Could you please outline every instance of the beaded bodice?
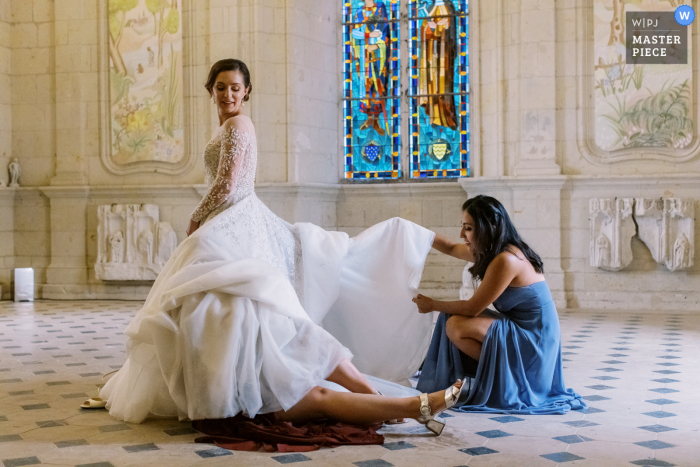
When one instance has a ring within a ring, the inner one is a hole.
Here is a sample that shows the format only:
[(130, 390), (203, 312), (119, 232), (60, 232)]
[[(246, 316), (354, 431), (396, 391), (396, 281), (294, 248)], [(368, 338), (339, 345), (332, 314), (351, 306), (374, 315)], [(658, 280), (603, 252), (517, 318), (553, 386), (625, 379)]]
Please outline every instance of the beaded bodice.
[(242, 131), (233, 127), (225, 126), (217, 136), (210, 140), (204, 151), (205, 179), (209, 190), (191, 216), (192, 220), (201, 222), (228, 200), (228, 204), (234, 204), (254, 192), (254, 185), (257, 160), (257, 148), (255, 136), (252, 131)]

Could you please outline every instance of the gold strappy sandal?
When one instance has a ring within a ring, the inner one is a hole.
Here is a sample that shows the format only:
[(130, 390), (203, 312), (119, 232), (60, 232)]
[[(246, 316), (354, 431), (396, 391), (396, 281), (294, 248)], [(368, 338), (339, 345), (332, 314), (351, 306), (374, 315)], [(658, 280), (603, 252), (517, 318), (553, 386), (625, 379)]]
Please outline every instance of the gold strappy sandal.
[(419, 423), (423, 423), (428, 430), (439, 436), (443, 430), (445, 425), (444, 421), (438, 417), (443, 411), (455, 405), (461, 393), (462, 389), (453, 385), (445, 390), (445, 408), (433, 414), (429, 405), (428, 395), (424, 393), (420, 394), (421, 407), (420, 408), (421, 416), (416, 419)]

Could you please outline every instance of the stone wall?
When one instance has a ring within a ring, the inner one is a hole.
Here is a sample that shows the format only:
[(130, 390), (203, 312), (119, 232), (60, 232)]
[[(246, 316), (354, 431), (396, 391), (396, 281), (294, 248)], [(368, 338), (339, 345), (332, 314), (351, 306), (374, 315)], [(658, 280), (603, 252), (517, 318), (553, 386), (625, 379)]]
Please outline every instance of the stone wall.
[(12, 124), (11, 91), (11, 64), (12, 60), (11, 51), (11, 7), (10, 2), (3, 2), (0, 5), (0, 184), (7, 181), (8, 176), (5, 170), (12, 154)]
[[(253, 93), (245, 111), (256, 123), (259, 156), (257, 180), (261, 183), (276, 182), (303, 183), (337, 183), (340, 169), (338, 126), (339, 118), (339, 52), (337, 48), (338, 23), (340, 16), (339, 4), (328, 1), (245, 0), (233, 2), (226, 0), (210, 0), (208, 12), (208, 59), (198, 66), (198, 75), (204, 80), (210, 64), (217, 60), (233, 56), (240, 58), (247, 63), (252, 75)], [(207, 15), (197, 1), (197, 17)], [(203, 30), (205, 20), (197, 22)]]
[(0, 191), (0, 232), (0, 288), (0, 299), (9, 298), (11, 272), (14, 267), (14, 248), (13, 219), (14, 191), (6, 190), (1, 187), (8, 183), (8, 175), (6, 169), (12, 155), (12, 119), (11, 96), (11, 24), (12, 14), (10, 1), (0, 2)]
[[(102, 281), (95, 278), (94, 266), (97, 254), (97, 206), (105, 204), (149, 203), (159, 205), (160, 220), (172, 224), (181, 242), (184, 238), (190, 214), (207, 189), (204, 185), (187, 186), (127, 187), (116, 186), (83, 188), (61, 187), (21, 188), (16, 190), (14, 223), (16, 262), (17, 267), (35, 267), (36, 296), (53, 299), (103, 298), (144, 299), (151, 283)], [(460, 225), (460, 207), (465, 198), (463, 189), (456, 183), (407, 184), (354, 186), (348, 185), (274, 183), (263, 183), (256, 186), (257, 195), (274, 212), (289, 222), (311, 222), (327, 229), (344, 231), (352, 236), (377, 223), (398, 216), (415, 222), (439, 233), (458, 238)], [(457, 297), (464, 265), (459, 261), (431, 251), (425, 268), (421, 287), (427, 293), (441, 298)], [(70, 220), (81, 219), (78, 223)]]
[[(693, 268), (671, 272), (652, 258), (648, 247), (635, 235), (631, 240), (633, 259), (630, 265), (616, 273), (590, 266), (590, 252), (589, 199), (594, 198), (659, 198), (664, 197), (697, 198), (700, 175), (673, 175), (660, 176), (559, 176), (526, 178), (516, 177), (503, 177), (499, 179), (465, 179), (461, 183), (469, 197), (481, 194), (495, 197), (503, 203), (522, 237), (543, 259), (546, 278), (558, 307), (596, 309), (697, 310), (700, 305), (700, 265), (696, 262)], [(471, 294), (470, 282), (466, 280), (464, 293)], [(695, 217), (700, 216), (700, 203), (695, 203)], [(700, 228), (696, 225), (695, 236), (700, 235)]]
[(0, 299), (9, 299), (11, 295), (12, 271), (15, 266), (14, 245), (15, 230), (14, 225), (14, 209), (15, 189), (4, 188), (0, 187)]
[[(11, 268), (35, 266), (39, 296), (62, 296), (69, 290), (98, 290), (105, 296), (116, 296), (110, 290), (130, 290), (130, 285), (97, 287), (89, 262), (94, 261), (94, 223), (97, 203), (157, 201), (182, 239), (189, 214), (203, 191), (193, 188), (204, 179), (201, 153), (218, 121), (214, 107), (203, 85), (211, 64), (220, 58), (239, 57), (251, 68), (254, 92), (244, 111), (255, 120), (259, 144), (258, 183), (338, 182), (338, 123), (336, 27), (339, 11), (331, 2), (240, 1), (217, 0), (180, 2), (183, 13), (186, 124), (194, 137), (186, 143), (194, 168), (176, 176), (150, 172), (115, 175), (102, 162), (100, 153), (109, 134), (104, 112), (108, 102), (106, 52), (106, 3), (83, 0), (10, 0), (0, 6), (0, 177), (6, 177), (5, 168), (11, 156), (19, 159), (23, 172), (21, 189), (3, 191), (0, 260), (0, 282), (8, 299)], [(302, 210), (307, 195), (299, 195), (296, 208), (287, 211), (293, 216)], [(289, 193), (280, 194), (280, 188), (273, 188), (274, 193), (288, 205)], [(328, 225), (335, 225), (335, 209), (322, 219), (333, 219)]]
[[(54, 0), (11, 0), (3, 4), (11, 4), (11, 44), (12, 66), (11, 70), (12, 128), (12, 156), (19, 159), (22, 169), (22, 185), (39, 186), (49, 184), (54, 173), (54, 166), (57, 162), (56, 125), (57, 109), (56, 100), (56, 52), (57, 32)], [(78, 116), (71, 114), (68, 118), (64, 117), (63, 123), (75, 120)], [(65, 29), (66, 42), (68, 32)], [(62, 65), (69, 66), (69, 62)]]
[[(218, 121), (214, 107), (203, 86), (210, 65), (219, 58), (240, 57), (251, 67), (253, 93), (244, 110), (255, 122), (259, 145), (258, 195), (276, 213), (290, 222), (307, 221), (354, 235), (374, 223), (399, 215), (457, 239), (461, 204), (468, 195), (489, 194), (503, 200), (521, 234), (542, 256), (557, 305), (585, 308), (698, 309), (699, 267), (671, 273), (652, 259), (646, 247), (635, 237), (632, 241), (634, 258), (631, 266), (614, 273), (589, 266), (588, 199), (599, 197), (700, 197), (700, 157), (690, 155), (681, 162), (656, 160), (648, 151), (615, 161), (604, 161), (589, 152), (590, 86), (593, 74), (591, 59), (593, 8), (584, 0), (477, 0), (470, 3), (470, 90), (471, 160), (474, 177), (460, 182), (427, 183), (349, 184), (341, 181), (340, 40), (341, 2), (326, 0), (182, 0), (183, 31), (188, 147), (193, 167), (177, 175), (146, 172), (115, 176), (100, 160), (105, 136), (105, 3), (88, 0), (11, 0), (0, 2), (0, 180), (7, 180), (5, 168), (10, 157), (18, 157), (23, 170), (22, 189), (0, 189), (0, 282), (8, 299), (12, 267), (35, 267), (38, 296), (48, 298), (144, 298), (149, 283), (114, 283), (95, 280), (97, 205), (115, 203), (154, 203), (182, 240), (191, 210), (204, 193), (201, 153)], [(444, 298), (457, 297), (464, 264), (431, 252), (421, 285), (426, 292)], [(693, 34), (695, 50), (700, 50), (699, 35)]]
[[(691, 198), (697, 200), (699, 196), (700, 176), (696, 175), (673, 174), (665, 175), (598, 177), (571, 177), (563, 187), (561, 199), (562, 265), (565, 271), (566, 304), (572, 308), (642, 309), (663, 310), (698, 310), (700, 306), (700, 265), (697, 260), (692, 268), (671, 272), (652, 258), (649, 248), (639, 239), (638, 231), (631, 241), (633, 258), (629, 266), (618, 272), (612, 272), (592, 267), (589, 258), (590, 235), (589, 230), (589, 200), (596, 197), (657, 198), (666, 197)], [(700, 218), (700, 206), (696, 201), (694, 209), (695, 219)], [(696, 223), (695, 232), (696, 239), (700, 236), (700, 230)]]
[[(675, 161), (672, 157), (663, 162), (652, 149), (627, 151), (625, 157), (601, 158), (591, 150), (591, 120), (593, 71), (593, 3), (580, 0), (538, 2), (497, 0), (470, 2), (470, 83), (474, 94), (471, 107), (472, 161), (476, 177), (460, 181), (468, 195), (489, 194), (503, 201), (524, 237), (543, 257), (549, 282), (558, 305), (574, 308), (669, 309), (697, 310), (700, 303), (700, 271), (697, 264), (691, 269), (671, 272), (653, 260), (646, 246), (635, 236), (632, 240), (634, 259), (630, 266), (616, 273), (591, 267), (589, 259), (589, 199), (597, 197), (684, 197), (700, 199), (700, 151)], [(692, 42), (697, 54), (700, 37), (693, 29)], [(696, 80), (693, 89), (696, 110), (699, 85)], [(465, 283), (465, 293), (470, 294), (470, 283)], [(698, 60), (693, 61), (697, 73)]]

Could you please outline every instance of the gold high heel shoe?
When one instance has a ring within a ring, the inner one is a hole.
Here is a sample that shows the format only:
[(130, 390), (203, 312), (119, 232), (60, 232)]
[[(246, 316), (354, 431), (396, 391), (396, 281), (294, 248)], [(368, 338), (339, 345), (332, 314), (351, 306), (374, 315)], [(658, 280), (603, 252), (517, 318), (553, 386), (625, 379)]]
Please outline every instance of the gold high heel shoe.
[(461, 387), (458, 388), (453, 385), (445, 390), (445, 408), (433, 414), (429, 405), (428, 395), (424, 393), (420, 394), (421, 407), (420, 408), (421, 416), (415, 419), (420, 423), (424, 424), (428, 430), (439, 436), (443, 430), (445, 425), (445, 422), (437, 418), (442, 412), (455, 405), (461, 393), (462, 389)]

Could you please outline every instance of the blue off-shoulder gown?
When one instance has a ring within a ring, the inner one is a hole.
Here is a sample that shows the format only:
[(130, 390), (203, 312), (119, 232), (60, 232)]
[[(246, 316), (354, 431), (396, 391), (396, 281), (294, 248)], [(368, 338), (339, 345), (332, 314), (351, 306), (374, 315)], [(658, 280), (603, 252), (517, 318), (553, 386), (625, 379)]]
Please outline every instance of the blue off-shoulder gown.
[[(517, 414), (563, 414), (572, 409), (577, 410), (587, 408), (581, 396), (571, 389), (565, 387), (562, 366), (560, 326), (556, 309), (548, 285), (543, 281), (523, 287), (508, 287), (494, 303), (498, 315), (488, 315), (495, 318), (486, 335), (476, 373), (465, 400), (458, 410), (466, 412), (483, 412)], [(470, 374), (468, 361), (475, 362), (460, 351), (448, 339), (445, 333), (445, 324), (450, 315), (440, 314), (418, 384), (417, 389), (424, 392), (436, 391), (449, 386), (457, 379)]]

